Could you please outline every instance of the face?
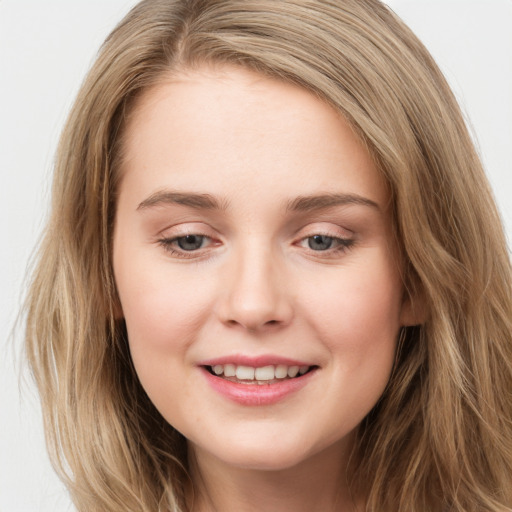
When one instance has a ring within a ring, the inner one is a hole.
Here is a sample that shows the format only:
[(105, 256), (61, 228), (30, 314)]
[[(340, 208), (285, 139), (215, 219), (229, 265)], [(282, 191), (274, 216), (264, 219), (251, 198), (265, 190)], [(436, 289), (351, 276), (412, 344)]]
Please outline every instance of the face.
[(393, 240), (388, 191), (373, 162), (345, 121), (330, 107), (304, 90), (239, 68), (211, 68), (180, 74), (144, 93), (129, 119), (114, 235), (114, 271), (134, 365), (147, 394), (166, 420), (185, 435), (195, 456), (238, 468), (285, 469), (327, 453), (339, 456), (349, 448), (355, 428), (376, 403), (389, 380), (399, 327), (412, 322), (404, 295)]

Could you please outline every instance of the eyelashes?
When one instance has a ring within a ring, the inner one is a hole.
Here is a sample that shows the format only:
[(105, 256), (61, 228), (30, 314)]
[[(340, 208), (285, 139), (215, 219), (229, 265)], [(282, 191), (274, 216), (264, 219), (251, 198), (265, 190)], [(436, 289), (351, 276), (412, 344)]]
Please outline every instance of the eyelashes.
[[(198, 253), (204, 253), (205, 249), (215, 244), (212, 238), (206, 235), (197, 233), (193, 233), (175, 237), (165, 237), (158, 240), (158, 244), (163, 247), (164, 250), (173, 256), (187, 258), (197, 257)], [(220, 245), (219, 241), (216, 245)]]
[[(199, 233), (190, 233), (174, 237), (163, 237), (157, 241), (162, 248), (173, 257), (184, 258), (198, 258), (203, 257), (210, 253), (214, 246), (222, 245), (222, 242), (218, 241), (207, 235)], [(320, 232), (301, 238), (292, 244), (295, 246), (304, 249), (308, 254), (323, 258), (338, 256), (351, 248), (354, 244), (355, 240), (351, 238), (344, 238), (328, 233), (320, 233)]]
[(351, 247), (355, 240), (351, 239), (343, 238), (320, 234), (315, 234), (302, 239), (298, 245), (309, 249), (316, 252), (324, 252), (332, 250), (337, 251), (343, 251)]
[(203, 248), (207, 240), (210, 238), (204, 235), (191, 234), (180, 237), (173, 240), (181, 250), (188, 252), (197, 250)]

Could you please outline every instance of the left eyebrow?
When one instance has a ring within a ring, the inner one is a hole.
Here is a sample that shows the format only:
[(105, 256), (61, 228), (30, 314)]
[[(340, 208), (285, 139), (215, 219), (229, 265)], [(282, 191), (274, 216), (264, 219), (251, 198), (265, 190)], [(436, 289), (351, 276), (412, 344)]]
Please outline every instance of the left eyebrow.
[(226, 204), (222, 203), (214, 197), (208, 194), (200, 194), (184, 192), (177, 192), (166, 190), (162, 190), (154, 193), (144, 200), (138, 205), (137, 210), (142, 210), (153, 207), (176, 204), (193, 208), (209, 210), (222, 210), (226, 208)]
[(355, 205), (361, 205), (381, 210), (377, 203), (369, 199), (356, 194), (319, 194), (321, 195), (300, 196), (288, 202), (286, 208), (288, 211), (299, 212), (304, 212), (324, 209), (336, 206)]

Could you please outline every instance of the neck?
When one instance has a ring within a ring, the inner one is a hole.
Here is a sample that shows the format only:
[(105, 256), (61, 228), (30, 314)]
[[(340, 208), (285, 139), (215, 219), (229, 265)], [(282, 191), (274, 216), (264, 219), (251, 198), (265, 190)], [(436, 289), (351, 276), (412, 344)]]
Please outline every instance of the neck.
[(348, 456), (340, 457), (342, 450), (330, 448), (305, 460), (290, 468), (273, 470), (250, 469), (230, 466), (210, 455), (196, 450), (191, 446), (189, 451), (190, 455), (190, 469), (195, 488), (193, 504), (191, 508), (192, 512), (262, 512), (260, 510), (286, 512), (309, 512), (313, 510), (321, 510), (325, 512), (356, 512), (361, 510), (354, 496), (350, 493), (347, 474)]

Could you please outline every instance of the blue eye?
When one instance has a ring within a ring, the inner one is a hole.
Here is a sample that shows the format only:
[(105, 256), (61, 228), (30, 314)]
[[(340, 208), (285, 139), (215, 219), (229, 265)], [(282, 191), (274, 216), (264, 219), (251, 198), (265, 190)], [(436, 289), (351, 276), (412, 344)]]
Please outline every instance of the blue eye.
[(163, 238), (157, 241), (164, 249), (167, 252), (176, 257), (196, 257), (197, 255), (202, 253), (201, 249), (205, 249), (213, 242), (211, 238), (205, 235), (195, 234), (189, 234), (172, 238)]
[(309, 248), (315, 251), (324, 251), (329, 249), (333, 246), (334, 238), (329, 236), (323, 235), (315, 235), (307, 238)]
[(175, 241), (179, 248), (185, 251), (193, 251), (202, 248), (205, 242), (206, 236), (202, 235), (192, 235), (192, 234), (176, 238)]
[(347, 250), (355, 244), (354, 240), (350, 238), (345, 238), (317, 233), (310, 236), (304, 237), (299, 241), (298, 245), (303, 248), (318, 254), (318, 256), (322, 255), (324, 257), (333, 257)]

